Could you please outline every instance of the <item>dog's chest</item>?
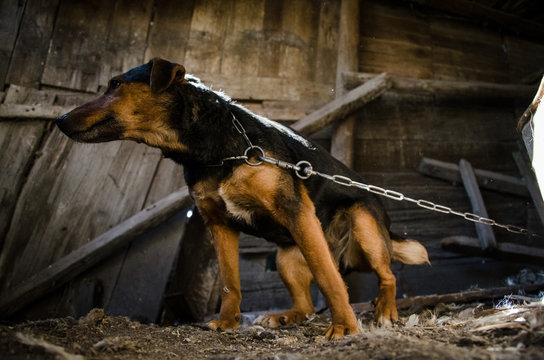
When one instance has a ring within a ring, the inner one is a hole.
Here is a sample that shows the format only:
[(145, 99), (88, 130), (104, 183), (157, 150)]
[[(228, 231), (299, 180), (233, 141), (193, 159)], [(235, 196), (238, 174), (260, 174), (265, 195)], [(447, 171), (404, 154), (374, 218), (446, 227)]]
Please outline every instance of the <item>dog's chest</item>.
[(248, 196), (244, 196), (238, 192), (233, 192), (231, 187), (219, 184), (199, 183), (191, 189), (191, 194), (202, 215), (209, 221), (214, 222), (223, 222), (230, 220), (236, 223), (240, 222), (244, 225), (253, 225), (253, 219), (254, 207)]

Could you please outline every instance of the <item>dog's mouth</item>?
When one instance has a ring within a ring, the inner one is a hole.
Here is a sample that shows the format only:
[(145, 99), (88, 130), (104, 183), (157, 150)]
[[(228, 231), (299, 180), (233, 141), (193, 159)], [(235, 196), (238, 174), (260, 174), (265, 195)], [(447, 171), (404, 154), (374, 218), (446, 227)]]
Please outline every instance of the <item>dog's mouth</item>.
[(62, 131), (71, 138), (76, 141), (82, 142), (93, 143), (112, 141), (119, 140), (123, 132), (124, 128), (115, 118), (112, 114), (108, 114), (101, 120), (87, 128), (82, 130), (70, 128), (69, 121), (64, 122), (58, 120), (57, 124)]

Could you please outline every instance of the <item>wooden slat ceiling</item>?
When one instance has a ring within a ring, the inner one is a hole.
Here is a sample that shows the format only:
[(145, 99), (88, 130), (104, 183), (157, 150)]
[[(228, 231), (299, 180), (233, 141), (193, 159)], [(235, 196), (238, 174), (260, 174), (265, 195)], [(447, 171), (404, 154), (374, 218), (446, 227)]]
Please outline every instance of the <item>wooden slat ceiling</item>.
[(541, 23), (544, 23), (544, 3), (540, 0), (475, 0), (475, 2), (493, 9), (516, 15), (523, 18)]

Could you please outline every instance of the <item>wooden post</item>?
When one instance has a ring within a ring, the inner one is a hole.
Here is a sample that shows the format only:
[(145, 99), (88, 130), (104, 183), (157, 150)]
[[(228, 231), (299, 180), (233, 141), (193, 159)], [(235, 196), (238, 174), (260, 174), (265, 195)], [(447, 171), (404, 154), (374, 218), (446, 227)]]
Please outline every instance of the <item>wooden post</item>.
[[(336, 88), (336, 97), (342, 96), (345, 91), (344, 82), (342, 74), (346, 71), (357, 71), (359, 58), (358, 54), (359, 36), (359, 0), (342, 0), (340, 12), (339, 37), (337, 65)], [(340, 121), (334, 131), (331, 141), (331, 154), (349, 167), (353, 167), (354, 137), (356, 116), (351, 114), (344, 119)]]
[(520, 152), (514, 152), (513, 156), (520, 172), (524, 180), (533, 201), (538, 214), (542, 224), (544, 225), (544, 204), (536, 177), (531, 169), (530, 161)]
[[(483, 217), (488, 218), (488, 214), (482, 197), (478, 185), (472, 166), (468, 161), (461, 159), (459, 165), (459, 169), (463, 183), (471, 202), (473, 211), (475, 214)], [(496, 241), (493, 230), (490, 225), (487, 225), (476, 222), (475, 224), (478, 236), (480, 240), (482, 250), (490, 250), (496, 248)]]

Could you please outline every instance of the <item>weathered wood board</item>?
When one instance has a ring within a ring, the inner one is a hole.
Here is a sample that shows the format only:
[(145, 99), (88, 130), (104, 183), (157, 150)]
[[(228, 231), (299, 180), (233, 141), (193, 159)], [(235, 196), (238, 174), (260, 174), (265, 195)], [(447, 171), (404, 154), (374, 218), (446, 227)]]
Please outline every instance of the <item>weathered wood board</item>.
[[(147, 189), (151, 183), (160, 154), (157, 150), (130, 142), (115, 142), (103, 144), (77, 144), (55, 128), (45, 142), (41, 157), (37, 159), (29, 174), (29, 179), (22, 191), (14, 213), (13, 224), (7, 235), (4, 248), (0, 258), (0, 268), (4, 278), (3, 288), (9, 288), (45, 267), (52, 261), (70, 252), (141, 209), (145, 200), (146, 192), (133, 189)], [(19, 263), (28, 264), (23, 267), (15, 265)], [(42, 199), (38, 203), (35, 199)]]
[(2, 250), (7, 230), (10, 224), (19, 194), (23, 186), (25, 177), (32, 166), (34, 159), (35, 153), (39, 148), (41, 140), (47, 124), (41, 121), (0, 121), (0, 164), (2, 171), (0, 178), (0, 248)]
[[(117, 315), (123, 315), (145, 322), (157, 322), (163, 305), (163, 297), (175, 263), (178, 257), (187, 219), (185, 211), (181, 211), (177, 215), (155, 228), (138, 237), (130, 244), (121, 261), (122, 265), (116, 279), (115, 286), (110, 294), (105, 294), (105, 309), (108, 314)], [(168, 159), (161, 159), (144, 206), (153, 204), (184, 185), (184, 180), (181, 166)]]
[[(47, 58), (43, 75), (41, 80), (43, 84), (92, 92), (96, 92), (100, 85), (106, 85), (112, 74), (117, 74), (127, 70), (143, 62), (145, 44), (147, 37), (147, 30), (151, 12), (151, 1), (144, 1), (135, 6), (133, 2), (127, 1), (114, 2), (105, 0), (89, 2), (63, 2), (60, 6), (51, 43), (51, 49)], [(90, 18), (94, 21), (81, 21)]]
[(0, 11), (0, 83), (3, 88), (7, 74), (12, 54), (14, 44), (16, 40), (21, 20), (25, 6), (25, 2), (15, 1), (2, 1), (0, 4), (2, 11)]
[(6, 82), (12, 84), (22, 85), (38, 89), (50, 44), (51, 35), (55, 24), (56, 14), (59, 4), (59, 0), (47, 0), (45, 1), (26, 1), (26, 5), (20, 28), (25, 30), (20, 31), (15, 44)]

